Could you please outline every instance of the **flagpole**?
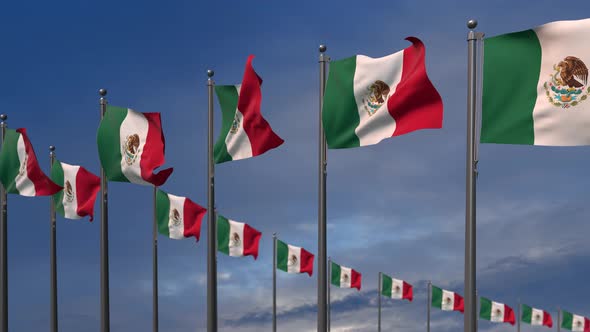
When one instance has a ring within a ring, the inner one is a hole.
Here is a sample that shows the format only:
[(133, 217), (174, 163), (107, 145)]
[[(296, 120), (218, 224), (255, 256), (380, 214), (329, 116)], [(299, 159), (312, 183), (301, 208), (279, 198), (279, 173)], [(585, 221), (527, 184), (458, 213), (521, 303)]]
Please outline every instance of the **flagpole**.
[(322, 123), (322, 106), (326, 81), (326, 65), (329, 61), (329, 57), (324, 54), (327, 49), (326, 45), (320, 45), (319, 50), (320, 54), (319, 58), (320, 68), (319, 115), (319, 190), (318, 194), (319, 198), (318, 219), (318, 318), (317, 322), (318, 326), (317, 332), (327, 332), (327, 267), (326, 260), (327, 254), (326, 215), (326, 183), (327, 167), (326, 154), (327, 147), (326, 140)]
[(276, 315), (276, 281), (277, 259), (277, 240), (276, 233), (273, 233), (273, 312), (272, 319), (273, 317), (272, 326), (272, 332), (276, 332), (277, 328)]
[(428, 282), (427, 289), (428, 287), (427, 306), (427, 332), (430, 332), (430, 323), (432, 295), (432, 284), (430, 280)]
[(158, 296), (158, 244), (157, 237), (158, 233), (157, 228), (157, 218), (156, 203), (157, 187), (153, 185), (153, 332), (158, 332), (159, 322)]
[(561, 324), (561, 310), (558, 306), (557, 321), (557, 331), (560, 332)]
[(381, 332), (381, 301), (382, 281), (382, 272), (379, 272), (378, 275), (378, 319), (378, 332)]
[(328, 332), (330, 331), (331, 327), (331, 296), (330, 292), (331, 284), (331, 275), (332, 271), (331, 266), (331, 257), (328, 257), (328, 272), (327, 277), (328, 275), (327, 292), (327, 326)]
[[(0, 303), (0, 332), (8, 332), (8, 285), (7, 262), (7, 194), (2, 184), (0, 182), (0, 203), (1, 207), (0, 220), (0, 293), (1, 298)], [(0, 141), (1, 145), (3, 145), (4, 137), (5, 135), (7, 115), (2, 113), (0, 116), (0, 132), (1, 130)]]
[[(50, 198), (50, 332), (58, 332), (58, 312), (57, 310), (58, 306), (57, 301), (57, 277), (56, 254), (56, 214), (53, 194)], [(52, 168), (55, 161), (55, 146), (49, 146), (50, 156), (50, 169)]]
[(207, 70), (208, 104), (208, 195), (208, 240), (207, 269), (207, 332), (217, 332), (217, 276), (216, 253), (216, 239), (217, 241), (215, 222), (215, 207), (214, 184), (214, 154), (213, 127), (214, 111), (213, 98), (214, 82), (212, 78), (214, 75), (214, 70)]
[[(101, 209), (100, 242), (100, 282), (101, 296), (100, 300), (101, 310), (101, 332), (110, 332), (109, 290), (109, 268), (108, 245), (108, 186), (106, 176), (104, 170), (101, 165), (100, 178), (101, 176)], [(105, 97), (107, 93), (107, 89), (99, 89), (100, 101), (100, 117), (102, 121), (106, 112), (107, 105), (107, 101)]]
[(475, 149), (477, 142), (475, 142), (475, 130), (477, 102), (478, 98), (477, 94), (478, 78), (476, 74), (478, 55), (476, 50), (477, 42), (483, 38), (483, 33), (477, 33), (473, 31), (477, 25), (477, 20), (469, 20), (467, 26), (470, 30), (468, 34), (468, 64), (467, 119), (467, 143), (466, 166), (466, 208), (465, 231), (465, 265), (464, 278), (465, 282), (464, 289), (465, 299), (464, 328), (464, 332), (477, 332), (476, 289), (476, 171), (476, 166)]
[(520, 332), (521, 328), (520, 324), (521, 320), (521, 315), (522, 311), (520, 299), (518, 299), (517, 316), (517, 332)]

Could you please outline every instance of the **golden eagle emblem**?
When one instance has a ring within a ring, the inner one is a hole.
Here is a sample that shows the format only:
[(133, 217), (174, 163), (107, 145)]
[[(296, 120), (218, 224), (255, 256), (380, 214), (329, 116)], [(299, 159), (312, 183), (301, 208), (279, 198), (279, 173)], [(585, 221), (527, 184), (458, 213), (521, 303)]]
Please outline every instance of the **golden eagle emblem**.
[(590, 88), (587, 88), (588, 74), (588, 69), (584, 62), (579, 58), (574, 56), (566, 56), (563, 60), (554, 65), (550, 81), (544, 83), (544, 87), (546, 91), (546, 96), (551, 104), (563, 108), (568, 108), (572, 106), (576, 106), (583, 101), (587, 99), (590, 92)]
[(230, 131), (231, 134), (236, 134), (238, 131), (240, 127), (240, 119), (237, 113), (239, 111), (236, 111), (236, 113), (234, 117), (234, 119), (231, 126)]
[(399, 293), (401, 290), (399, 285), (396, 285), (394, 291), (395, 293)]
[(384, 81), (378, 80), (373, 83), (367, 88), (368, 94), (367, 98), (363, 98), (364, 107), (367, 112), (369, 116), (371, 116), (376, 113), (379, 108), (385, 103), (390, 92), (390, 88)]
[(348, 283), (350, 278), (349, 275), (345, 273), (343, 276), (343, 281), (344, 283)]
[(291, 255), (288, 260), (288, 265), (290, 266), (294, 266), (298, 265), (298, 259), (296, 255)]
[(503, 314), (501, 310), (500, 309), (496, 309), (495, 314), (497, 316), (501, 316)]
[(447, 296), (445, 299), (445, 303), (448, 305), (450, 305), (452, 301), (452, 300), (451, 298)]
[(180, 226), (182, 222), (182, 218), (180, 215), (179, 211), (175, 208), (171, 210), (170, 214), (170, 218), (172, 221), (172, 226), (174, 227), (178, 227)]
[(71, 203), (74, 199), (74, 194), (73, 189), (71, 184), (67, 179), (64, 185), (64, 193), (66, 197), (66, 201)]
[(138, 134), (134, 134), (132, 135), (128, 135), (125, 140), (123, 144), (124, 158), (127, 165), (130, 166), (136, 161), (139, 155), (140, 151), (139, 145), (140, 147), (140, 139)]
[(231, 235), (230, 239), (230, 243), (229, 246), (232, 247), (237, 247), (241, 246), (241, 240), (239, 234), (236, 232), (235, 232)]
[(19, 174), (20, 176), (24, 176), (26, 172), (28, 160), (28, 155), (25, 155), (25, 157), (23, 161), (20, 165)]

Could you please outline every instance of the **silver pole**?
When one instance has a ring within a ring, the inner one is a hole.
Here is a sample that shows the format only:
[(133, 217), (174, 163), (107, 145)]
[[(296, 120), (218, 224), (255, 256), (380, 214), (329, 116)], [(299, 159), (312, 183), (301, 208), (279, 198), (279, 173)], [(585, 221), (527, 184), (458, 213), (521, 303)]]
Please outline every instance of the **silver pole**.
[(381, 332), (381, 302), (382, 282), (382, 272), (379, 272), (378, 275), (378, 320), (378, 332)]
[[(54, 203), (54, 196), (50, 196), (50, 201), (50, 332), (58, 332), (58, 314), (57, 307), (58, 309), (57, 298), (57, 277), (56, 254), (56, 212)], [(50, 154), (50, 170), (55, 161), (55, 146), (49, 146)]]
[(522, 309), (520, 299), (518, 299), (517, 316), (517, 332), (520, 332), (521, 328), (520, 323), (521, 323), (521, 319)]
[(465, 231), (465, 270), (464, 278), (465, 282), (464, 289), (465, 298), (464, 327), (464, 332), (477, 332), (476, 289), (476, 171), (475, 148), (477, 143), (475, 140), (475, 130), (477, 102), (477, 64), (478, 57), (477, 50), (477, 41), (483, 40), (483, 33), (476, 33), (472, 31), (477, 25), (477, 20), (471, 20), (466, 24), (470, 30), (468, 36), (468, 76), (467, 121), (467, 143), (466, 166), (466, 208)]
[(322, 123), (322, 107), (326, 82), (326, 64), (330, 60), (324, 53), (328, 48), (324, 45), (319, 46), (320, 79), (319, 104), (320, 108), (319, 115), (319, 188), (318, 193), (319, 197), (318, 220), (318, 314), (318, 318), (317, 322), (318, 326), (317, 332), (326, 332), (328, 327), (327, 322), (327, 266), (326, 262), (327, 254), (326, 215), (326, 186), (327, 166), (326, 155), (327, 145)]
[[(0, 205), (1, 203), (0, 225), (0, 293), (1, 298), (0, 303), (0, 332), (8, 332), (8, 290), (7, 257), (7, 193), (3, 186), (0, 182)], [(5, 134), (7, 115), (1, 113), (0, 118), (0, 126), (1, 130), (0, 141), (3, 144)]]
[(158, 242), (157, 238), (158, 234), (157, 225), (156, 197), (157, 193), (157, 187), (153, 185), (153, 332), (158, 332), (159, 322), (158, 296)]
[(557, 321), (557, 331), (560, 332), (561, 324), (561, 310), (558, 306)]
[(330, 292), (331, 284), (331, 274), (332, 272), (331, 259), (332, 258), (328, 257), (328, 273), (327, 278), (328, 276), (327, 291), (327, 324), (328, 332), (331, 330), (331, 296)]
[(427, 332), (430, 332), (430, 323), (432, 295), (432, 285), (431, 281), (428, 281), (428, 287), (427, 285), (428, 290), (427, 303)]
[(216, 240), (217, 242), (215, 219), (215, 206), (214, 183), (214, 148), (213, 127), (214, 111), (213, 98), (214, 82), (212, 78), (214, 75), (214, 70), (207, 70), (208, 79), (207, 83), (208, 91), (208, 195), (208, 240), (207, 271), (207, 332), (217, 332), (217, 276), (216, 253)]
[[(101, 165), (100, 177), (101, 175), (101, 201), (100, 254), (100, 275), (101, 297), (101, 332), (110, 332), (109, 290), (109, 269), (108, 246), (108, 184), (104, 170)], [(102, 120), (106, 111), (107, 105), (107, 101), (105, 97), (107, 93), (106, 89), (99, 89), (100, 101), (100, 116)]]
[(277, 233), (272, 233), (272, 331), (277, 332)]

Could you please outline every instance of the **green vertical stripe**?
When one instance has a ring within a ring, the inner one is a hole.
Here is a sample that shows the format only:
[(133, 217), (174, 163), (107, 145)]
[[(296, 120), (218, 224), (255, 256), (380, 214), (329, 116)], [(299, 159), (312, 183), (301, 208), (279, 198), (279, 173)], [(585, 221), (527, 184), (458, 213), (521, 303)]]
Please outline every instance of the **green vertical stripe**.
[(502, 35), (485, 40), (485, 51), (483, 88), (481, 142), (486, 143), (521, 144), (533, 145), (534, 141), (533, 111), (537, 97), (537, 87), (540, 75), (541, 59), (541, 47), (536, 34), (533, 30), (519, 32)]
[(356, 56), (355, 56), (330, 63), (330, 70), (326, 86), (323, 103), (322, 116), (322, 121), (327, 141), (328, 147), (332, 149), (357, 147), (360, 146), (360, 141), (355, 132), (360, 122), (356, 100), (354, 94), (354, 78), (356, 67)]
[(0, 152), (0, 180), (8, 193), (19, 194), (18, 189), (17, 191), (15, 180), (20, 170), (20, 162), (17, 150), (18, 141), (21, 135), (13, 129), (6, 129), (2, 149)]
[(491, 301), (485, 298), (481, 297), (480, 300), (480, 312), (479, 317), (487, 320), (491, 320), (492, 305)]
[(433, 307), (442, 308), (443, 298), (443, 290), (435, 286), (430, 286), (432, 287), (431, 302), (431, 303)]
[(279, 240), (277, 240), (277, 268), (286, 272), (288, 271), (288, 245), (285, 243)]
[(340, 279), (341, 273), (341, 266), (333, 262), (331, 262), (331, 284), (336, 286), (340, 287), (340, 283), (341, 277)]
[(122, 182), (130, 182), (124, 175), (121, 168), (121, 161), (122, 157), (121, 152), (121, 147), (120, 128), (122, 123), (126, 117), (128, 112), (127, 108), (112, 106), (107, 106), (107, 109), (103, 119), (101, 120), (97, 135), (97, 139), (100, 162), (103, 169), (108, 180)]
[(382, 274), (382, 278), (381, 293), (383, 296), (390, 297), (392, 296), (392, 278), (384, 274)]
[(231, 161), (232, 157), (228, 152), (225, 141), (229, 133), (237, 111), (238, 101), (238, 92), (236, 86), (232, 85), (219, 85), (214, 87), (221, 107), (222, 115), (222, 125), (220, 133), (214, 147), (214, 159), (216, 164)]
[(523, 304), (522, 307), (522, 314), (521, 321), (524, 322), (529, 323), (529, 325), (532, 321), (532, 309), (530, 306)]
[(157, 190), (156, 197), (156, 213), (157, 217), (158, 229), (159, 233), (168, 237), (170, 237), (169, 230), (170, 201), (167, 193), (161, 190)]
[(572, 330), (573, 326), (573, 314), (566, 311), (562, 311), (562, 323), (561, 327), (568, 329), (568, 330)]
[(228, 219), (218, 214), (217, 219), (217, 239), (218, 251), (229, 255), (229, 241), (230, 225)]
[[(64, 187), (64, 172), (61, 164), (58, 160), (54, 160), (51, 169), (51, 178), (53, 182), (60, 186)], [(63, 196), (64, 194), (62, 189), (60, 191), (53, 195), (53, 202), (57, 213), (65, 217), (63, 202)]]

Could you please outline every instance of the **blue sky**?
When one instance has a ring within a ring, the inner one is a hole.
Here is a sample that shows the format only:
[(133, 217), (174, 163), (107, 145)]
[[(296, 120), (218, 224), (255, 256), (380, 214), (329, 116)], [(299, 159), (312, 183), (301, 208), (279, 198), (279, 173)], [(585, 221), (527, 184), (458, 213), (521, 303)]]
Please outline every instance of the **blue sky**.
[[(22, 1), (3, 4), (0, 18), (3, 46), (0, 56), (0, 111), (8, 114), (10, 128), (26, 127), (43, 168), (48, 171), (48, 145), (56, 145), (58, 159), (99, 172), (95, 135), (99, 118), (97, 89), (107, 87), (109, 103), (145, 112), (161, 112), (166, 138), (167, 165), (174, 166), (175, 172), (162, 189), (206, 205), (206, 69), (214, 69), (217, 84), (239, 84), (247, 56), (255, 53), (254, 67), (263, 79), (263, 114), (286, 144), (260, 157), (219, 165), (216, 170), (217, 207), (226, 217), (247, 222), (263, 232), (259, 259), (218, 256), (220, 330), (258, 331), (271, 329), (272, 232), (278, 232), (283, 240), (317, 253), (317, 210), (318, 44), (325, 43), (332, 60), (359, 54), (380, 57), (407, 47), (406, 36), (417, 36), (426, 44), (428, 74), (443, 97), (445, 108), (444, 129), (419, 131), (369, 147), (328, 152), (328, 247), (332, 258), (363, 273), (363, 291), (333, 289), (332, 331), (375, 331), (377, 274), (380, 270), (414, 284), (416, 297), (413, 303), (384, 301), (384, 328), (411, 332), (425, 330), (425, 282), (463, 292), (466, 66), (466, 20), (479, 19), (479, 29), (489, 36), (530, 28), (550, 21), (585, 18), (590, 5), (582, 2), (564, 10), (554, 1), (446, 1), (304, 2), (108, 1)], [(590, 290), (585, 285), (590, 255), (587, 165), (590, 159), (587, 147), (561, 148), (485, 145), (480, 148), (478, 191), (478, 290), (481, 295), (516, 307), (517, 300), (556, 313), (557, 306), (590, 316)], [(151, 325), (151, 188), (121, 183), (110, 183), (110, 239), (111, 331), (148, 331)], [(9, 196), (9, 314), (11, 331), (39, 331), (47, 328), (49, 320), (49, 199)], [(99, 223), (58, 219), (59, 314), (61, 331), (99, 331)], [(206, 227), (199, 242), (160, 239), (160, 331), (204, 331), (206, 326)], [(283, 331), (314, 331), (316, 324), (316, 276), (278, 274), (279, 329)], [(461, 314), (433, 312), (433, 331), (458, 331), (462, 326)], [(509, 331), (512, 327), (479, 321), (481, 331)]]

